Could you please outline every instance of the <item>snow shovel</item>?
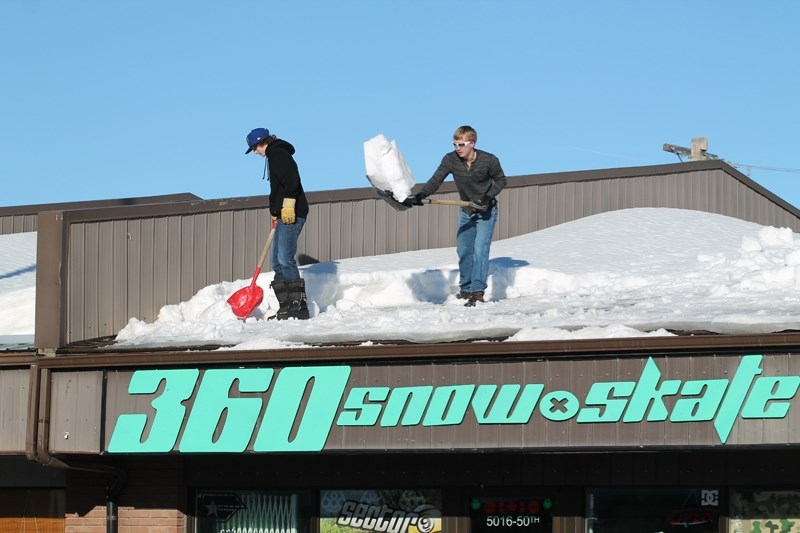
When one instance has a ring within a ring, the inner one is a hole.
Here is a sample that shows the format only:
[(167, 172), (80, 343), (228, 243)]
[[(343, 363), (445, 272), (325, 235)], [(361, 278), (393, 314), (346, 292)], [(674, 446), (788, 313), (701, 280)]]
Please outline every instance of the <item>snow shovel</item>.
[(227, 300), (234, 314), (241, 319), (245, 319), (263, 300), (264, 295), (263, 290), (256, 282), (270, 247), (274, 238), (275, 228), (273, 225), (263, 249), (253, 276), (251, 284), (240, 289), (233, 293)]
[[(391, 207), (397, 211), (403, 211), (410, 208), (396, 199), (391, 191), (382, 189), (376, 186), (368, 176), (366, 177), (379, 197), (383, 198)], [(429, 204), (446, 205), (457, 206), (462, 207), (469, 206), (470, 202), (458, 200), (448, 200), (424, 199), (423, 203)]]

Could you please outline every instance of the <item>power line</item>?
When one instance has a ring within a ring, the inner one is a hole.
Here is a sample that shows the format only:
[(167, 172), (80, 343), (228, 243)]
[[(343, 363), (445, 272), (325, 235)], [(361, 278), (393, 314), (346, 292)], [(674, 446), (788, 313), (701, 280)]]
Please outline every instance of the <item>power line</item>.
[(744, 167), (747, 169), (747, 174), (749, 177), (750, 171), (754, 169), (777, 172), (800, 173), (800, 169), (762, 166), (730, 162), (716, 155), (707, 152), (708, 143), (706, 137), (692, 138), (692, 145), (691, 149), (676, 145), (668, 144), (663, 144), (663, 150), (669, 152), (676, 154), (681, 162), (683, 162), (683, 156), (689, 157), (692, 160), (700, 160), (715, 159), (724, 161), (735, 168)]
[(729, 162), (730, 165), (734, 167), (746, 167), (750, 169), (766, 170), (769, 171), (781, 172), (800, 173), (800, 169), (789, 168), (771, 167), (752, 165), (741, 163), (737, 163)]

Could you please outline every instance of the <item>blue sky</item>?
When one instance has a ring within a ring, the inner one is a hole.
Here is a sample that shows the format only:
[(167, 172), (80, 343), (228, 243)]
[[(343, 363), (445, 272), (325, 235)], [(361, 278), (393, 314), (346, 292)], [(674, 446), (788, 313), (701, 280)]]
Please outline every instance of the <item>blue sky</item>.
[(508, 176), (679, 162), (678, 156), (662, 151), (664, 142), (689, 147), (693, 137), (709, 137), (709, 149), (796, 206), (800, 206), (798, 128), (800, 121), (800, 71), (798, 67), (800, 2), (723, 0), (656, 2), (633, 1), (443, 0), (298, 0), (279, 2), (152, 0), (113, 2), (106, 0), (19, 0), (0, 4), (0, 174), (3, 206), (191, 192), (207, 199), (267, 194), (261, 158), (244, 155), (247, 131), (262, 126), (293, 143), (307, 191), (366, 187), (362, 142), (380, 133), (396, 140), (420, 183), (430, 176), (450, 146), (453, 129), (467, 123), (478, 129), (478, 148), (497, 154)]

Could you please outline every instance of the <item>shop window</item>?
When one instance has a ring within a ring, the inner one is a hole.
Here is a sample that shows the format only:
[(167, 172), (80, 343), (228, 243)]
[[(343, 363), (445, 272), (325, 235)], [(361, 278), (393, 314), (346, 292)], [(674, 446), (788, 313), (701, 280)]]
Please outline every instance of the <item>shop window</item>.
[(273, 533), (309, 533), (310, 514), (310, 496), (305, 493), (281, 492), (269, 491), (201, 490), (196, 493), (196, 533), (247, 533), (263, 531)]
[(441, 494), (440, 490), (321, 490), (320, 495), (320, 533), (351, 533), (358, 531), (389, 533), (440, 533), (442, 529)]
[(732, 490), (730, 496), (729, 533), (800, 533), (800, 491)]
[(475, 496), (470, 500), (471, 533), (552, 533), (552, 516), (553, 502), (551, 498), (521, 494), (519, 495), (487, 496)]
[(587, 533), (717, 533), (719, 529), (719, 490), (715, 488), (703, 489), (604, 489), (590, 490), (587, 496), (587, 514), (586, 529)]

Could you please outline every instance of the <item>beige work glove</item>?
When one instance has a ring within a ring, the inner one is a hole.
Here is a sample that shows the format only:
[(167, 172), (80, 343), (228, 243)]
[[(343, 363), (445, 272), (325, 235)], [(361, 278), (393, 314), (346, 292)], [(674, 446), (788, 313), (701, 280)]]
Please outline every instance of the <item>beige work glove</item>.
[(281, 211), (281, 219), (284, 224), (293, 224), (296, 222), (296, 218), (295, 209), (296, 199), (290, 198), (284, 198)]

